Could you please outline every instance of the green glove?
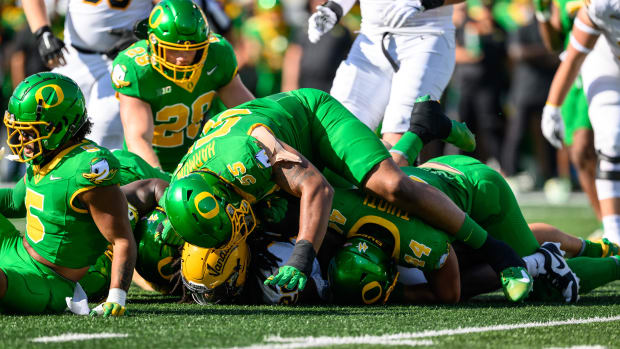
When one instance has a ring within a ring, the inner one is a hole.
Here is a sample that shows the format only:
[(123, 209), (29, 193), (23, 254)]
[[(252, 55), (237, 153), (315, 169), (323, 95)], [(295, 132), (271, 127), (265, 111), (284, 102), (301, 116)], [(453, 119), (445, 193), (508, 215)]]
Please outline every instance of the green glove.
[(468, 128), (466, 124), (451, 119), (452, 127), (450, 133), (448, 137), (444, 139), (445, 142), (450, 143), (454, 145), (463, 151), (470, 152), (474, 151), (476, 147), (476, 143), (475, 136)]
[(163, 222), (159, 224), (156, 230), (155, 239), (156, 242), (173, 246), (181, 246), (184, 242), (181, 236), (176, 233), (167, 217)]
[(296, 286), (301, 291), (304, 289), (307, 282), (307, 276), (303, 272), (292, 266), (288, 266), (286, 265), (279, 268), (278, 274), (274, 276), (272, 275), (264, 281), (265, 285), (277, 285), (281, 287), (284, 287), (290, 290), (294, 289)]
[(116, 317), (121, 316), (128, 314), (125, 306), (121, 306), (120, 304), (111, 302), (106, 302), (100, 304), (96, 307), (90, 312), (90, 316), (99, 316), (103, 315), (104, 319), (110, 316)]

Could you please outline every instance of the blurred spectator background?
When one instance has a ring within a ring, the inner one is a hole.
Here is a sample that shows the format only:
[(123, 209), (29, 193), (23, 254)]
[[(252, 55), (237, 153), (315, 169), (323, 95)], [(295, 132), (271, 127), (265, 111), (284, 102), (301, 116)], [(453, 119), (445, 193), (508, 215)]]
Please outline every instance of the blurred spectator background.
[[(553, 74), (558, 63), (558, 58), (545, 50), (538, 31), (531, 0), (468, 0), (466, 4), (456, 5), (454, 12), (457, 42), (456, 55), (457, 65), (452, 82), (442, 102), (451, 117), (465, 121), (477, 135), (479, 148), (470, 155), (490, 164), (509, 178), (521, 190), (540, 188), (545, 181), (557, 174), (557, 164), (555, 152), (542, 137), (540, 129), (540, 115)], [(360, 17), (358, 4), (319, 44), (313, 45), (307, 40), (307, 17), (322, 0), (195, 0), (205, 11), (214, 30), (224, 35), (234, 46), (239, 61), (239, 73), (246, 86), (258, 97), (303, 87), (311, 87), (329, 91), (336, 68), (344, 58), (360, 25)], [(4, 110), (14, 86), (24, 77), (36, 72), (45, 70), (19, 4), (11, 0), (0, 0), (0, 102)], [(64, 11), (67, 0), (46, 0), (49, 15), (54, 24), (54, 31), (61, 39)], [(3, 160), (0, 164), (0, 181), (15, 181), (21, 174), (22, 169)]]

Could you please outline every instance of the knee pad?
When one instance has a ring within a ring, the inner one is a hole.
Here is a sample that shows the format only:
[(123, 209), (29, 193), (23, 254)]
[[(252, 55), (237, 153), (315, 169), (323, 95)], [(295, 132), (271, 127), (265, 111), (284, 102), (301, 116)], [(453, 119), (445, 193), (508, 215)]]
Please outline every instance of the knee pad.
[(596, 184), (599, 200), (620, 197), (620, 156), (613, 156), (603, 153), (599, 150), (597, 153), (598, 161), (596, 175)]

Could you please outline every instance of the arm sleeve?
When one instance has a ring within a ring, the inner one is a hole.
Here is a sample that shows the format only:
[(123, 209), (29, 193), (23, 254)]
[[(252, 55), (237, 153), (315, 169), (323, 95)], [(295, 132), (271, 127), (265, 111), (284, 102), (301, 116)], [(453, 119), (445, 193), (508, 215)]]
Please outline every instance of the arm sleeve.
[(8, 218), (18, 218), (25, 217), (26, 213), (25, 200), (25, 195), (26, 189), (25, 184), (23, 179), (18, 182), (14, 188), (4, 188), (0, 189), (0, 213)]

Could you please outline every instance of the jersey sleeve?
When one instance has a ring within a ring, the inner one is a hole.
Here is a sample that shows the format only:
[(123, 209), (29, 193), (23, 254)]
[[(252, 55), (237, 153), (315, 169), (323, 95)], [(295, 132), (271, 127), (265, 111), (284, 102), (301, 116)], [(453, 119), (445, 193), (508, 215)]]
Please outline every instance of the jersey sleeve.
[(211, 39), (214, 46), (218, 60), (218, 65), (222, 68), (220, 77), (221, 81), (219, 87), (224, 86), (231, 82), (237, 73), (238, 65), (235, 53), (231, 44), (224, 38), (218, 35), (213, 35)]
[(600, 28), (606, 27), (605, 18), (608, 17), (612, 10), (610, 4), (609, 0), (592, 0), (590, 1), (586, 1), (586, 4), (589, 18), (593, 21), (592, 22)]
[(77, 186), (82, 188), (89, 187), (99, 187), (120, 184), (120, 176), (119, 172), (120, 166), (119, 162), (108, 149), (87, 145), (86, 155), (78, 165), (75, 177)]
[(146, 51), (141, 55), (134, 55), (130, 53), (137, 48), (133, 45), (127, 49), (119, 53), (113, 62), (112, 73), (112, 77), (113, 87), (116, 92), (132, 97), (141, 98), (140, 89), (140, 83), (137, 70), (138, 66), (136, 60), (143, 59), (144, 55), (146, 55)]

